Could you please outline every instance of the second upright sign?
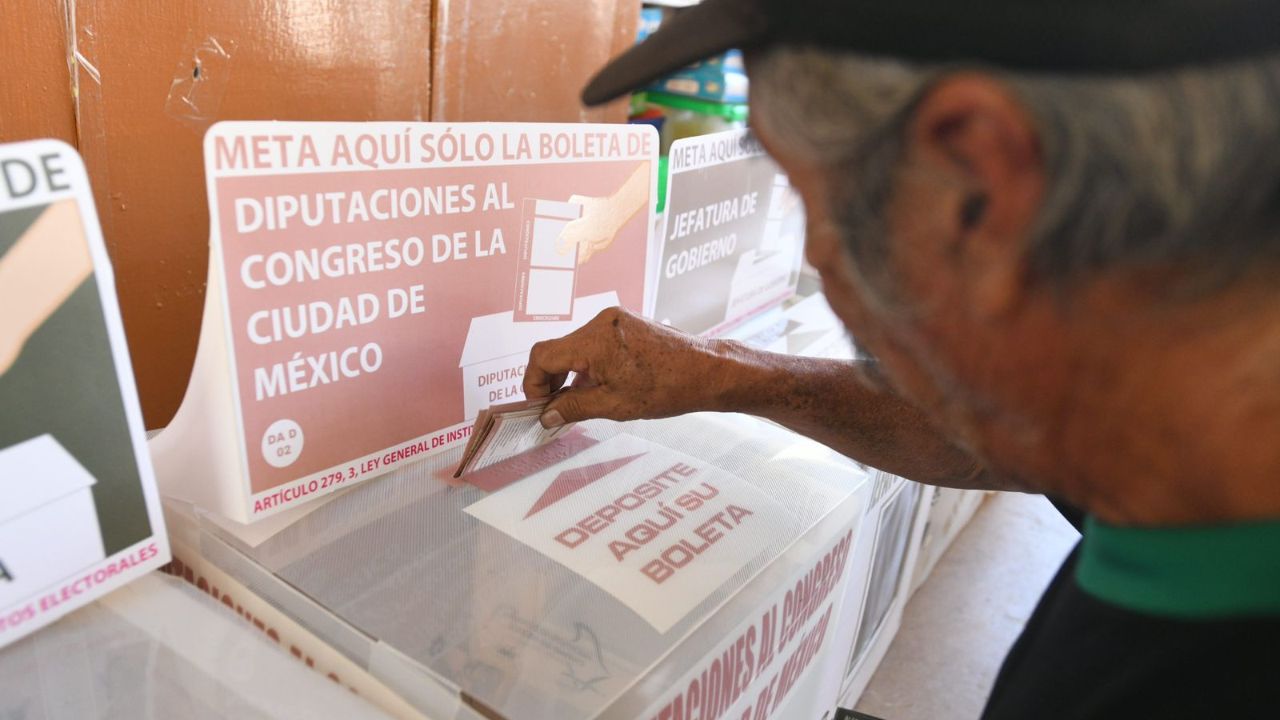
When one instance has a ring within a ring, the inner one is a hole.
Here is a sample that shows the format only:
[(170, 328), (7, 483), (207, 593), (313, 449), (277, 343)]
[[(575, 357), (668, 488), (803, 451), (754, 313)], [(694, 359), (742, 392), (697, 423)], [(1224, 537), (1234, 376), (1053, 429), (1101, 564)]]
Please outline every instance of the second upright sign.
[(783, 302), (795, 292), (804, 241), (804, 214), (802, 204), (779, 167), (768, 157), (750, 132), (739, 130), (678, 140), (670, 150), (670, 174), (655, 318), (688, 332), (713, 335), (724, 332), (755, 314)]

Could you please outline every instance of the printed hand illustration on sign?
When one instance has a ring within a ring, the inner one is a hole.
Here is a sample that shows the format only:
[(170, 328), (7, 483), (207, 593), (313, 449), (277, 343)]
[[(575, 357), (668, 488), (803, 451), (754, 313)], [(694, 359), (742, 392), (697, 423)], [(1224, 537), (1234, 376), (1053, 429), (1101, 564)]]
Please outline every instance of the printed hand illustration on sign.
[(93, 266), (88, 246), (84, 242), (75, 200), (66, 200), (49, 206), (41, 216), (7, 253), (0, 257), (0, 375), (6, 373), (16, 360), (27, 340), (70, 296), (92, 274)]
[[(574, 626), (574, 636), (569, 645), (579, 657), (576, 663), (569, 659), (564, 660), (565, 669), (563, 673), (571, 688), (577, 691), (588, 691), (599, 693), (598, 685), (610, 678), (611, 674), (605, 664), (600, 642), (595, 632), (586, 623), (576, 622)], [(579, 674), (578, 665), (583, 666), (582, 675)]]
[(607, 249), (630, 219), (643, 208), (649, 197), (650, 167), (649, 161), (639, 164), (620, 188), (611, 195), (604, 197), (572, 196), (568, 202), (582, 206), (582, 217), (567, 224), (560, 238), (559, 253), (569, 255), (575, 243), (579, 247), (578, 264), (584, 264), (594, 255)]

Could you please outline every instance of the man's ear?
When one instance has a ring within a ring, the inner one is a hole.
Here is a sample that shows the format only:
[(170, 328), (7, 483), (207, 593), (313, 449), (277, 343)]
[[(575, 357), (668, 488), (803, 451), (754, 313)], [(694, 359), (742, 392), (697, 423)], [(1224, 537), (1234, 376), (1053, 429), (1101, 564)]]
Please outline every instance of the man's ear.
[(1044, 189), (1044, 160), (1035, 123), (1031, 115), (1006, 86), (994, 78), (970, 73), (946, 76), (931, 86), (918, 103), (906, 132), (913, 162), (926, 171), (957, 179), (956, 190), (964, 195), (952, 205), (954, 217), (944, 218), (946, 254), (955, 259), (973, 310), (984, 316), (999, 315), (1014, 309), (1026, 293), (1026, 241), (1038, 212)]

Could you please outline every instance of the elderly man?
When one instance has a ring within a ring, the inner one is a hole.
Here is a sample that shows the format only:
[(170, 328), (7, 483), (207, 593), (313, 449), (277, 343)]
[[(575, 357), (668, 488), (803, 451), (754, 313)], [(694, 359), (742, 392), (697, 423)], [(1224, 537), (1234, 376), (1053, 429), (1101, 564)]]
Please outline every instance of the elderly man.
[(921, 482), (1046, 493), (1085, 510), (1084, 539), (1062, 567), (1005, 663), (984, 713), (986, 718), (1280, 718), (1280, 309), (1280, 3), (1264, 0), (932, 2), (928, 0), (705, 0), (601, 72), (583, 95), (588, 103), (604, 102), (673, 69), (733, 46), (747, 48), (755, 131), (805, 197), (809, 217), (808, 258), (822, 275), (827, 298), (867, 355), (853, 363), (778, 356), (728, 342), (690, 337), (614, 309), (572, 335), (534, 347), (524, 386), (531, 398), (555, 392), (571, 370), (581, 379), (547, 406), (545, 426), (589, 418), (655, 418), (702, 410), (743, 411), (771, 419), (870, 464)]

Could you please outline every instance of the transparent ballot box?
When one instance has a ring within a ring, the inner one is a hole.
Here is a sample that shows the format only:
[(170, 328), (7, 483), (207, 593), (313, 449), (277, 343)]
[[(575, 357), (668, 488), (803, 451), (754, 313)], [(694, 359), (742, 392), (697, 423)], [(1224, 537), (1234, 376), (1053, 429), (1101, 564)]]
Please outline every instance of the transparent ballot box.
[(266, 537), (253, 526), (235, 526), (187, 506), (170, 506), (176, 557), (187, 563), (206, 563), (305, 629), (312, 641), (337, 650), (428, 718), (686, 718), (695, 708), (737, 718), (754, 705), (753, 717), (808, 718), (833, 708), (850, 646), (836, 629), (854, 609), (844, 608), (848, 579), (862, 571), (849, 568), (871, 495), (872, 471), (816, 443), (769, 423), (744, 416), (700, 414), (662, 421), (585, 423), (548, 448), (470, 476), (467, 485), (446, 481), (461, 451), (437, 455), (319, 503)]
[(112, 720), (123, 717), (132, 720), (261, 720), (333, 718), (372, 720), (388, 716), (343, 687), (310, 670), (273, 645), (262, 633), (245, 625), (204, 593), (175, 578), (153, 572), (0, 651), (0, 717), (18, 720)]

